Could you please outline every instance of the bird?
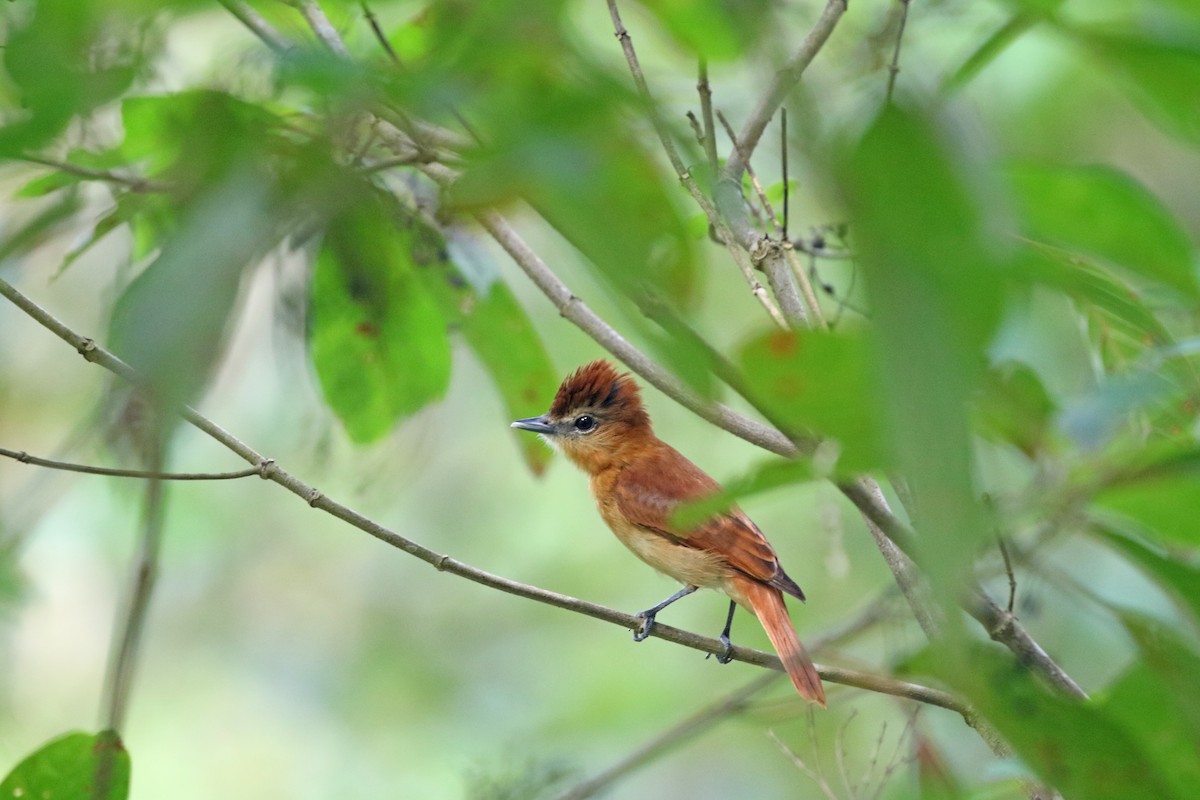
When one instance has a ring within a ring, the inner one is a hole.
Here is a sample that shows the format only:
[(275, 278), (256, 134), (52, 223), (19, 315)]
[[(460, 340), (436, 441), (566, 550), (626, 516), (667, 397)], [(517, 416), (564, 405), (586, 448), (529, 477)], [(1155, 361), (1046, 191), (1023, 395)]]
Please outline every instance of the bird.
[(635, 642), (644, 640), (653, 629), (656, 615), (675, 601), (702, 588), (716, 589), (730, 598), (729, 614), (720, 638), (726, 649), (717, 659), (727, 664), (732, 648), (729, 636), (735, 610), (740, 604), (759, 619), (799, 695), (823, 707), (827, 704), (821, 679), (794, 630), (784, 599), (785, 593), (804, 602), (805, 594), (783, 569), (775, 551), (756, 524), (736, 505), (688, 528), (673, 522), (674, 512), (684, 504), (720, 493), (720, 484), (674, 448), (656, 437), (638, 385), (628, 373), (621, 373), (604, 358), (583, 365), (563, 380), (546, 414), (514, 421), (511, 427), (536, 433), (589, 476), (590, 488), (600, 515), (617, 538), (643, 562), (683, 584), (683, 588), (662, 602), (638, 614), (643, 623), (634, 633)]

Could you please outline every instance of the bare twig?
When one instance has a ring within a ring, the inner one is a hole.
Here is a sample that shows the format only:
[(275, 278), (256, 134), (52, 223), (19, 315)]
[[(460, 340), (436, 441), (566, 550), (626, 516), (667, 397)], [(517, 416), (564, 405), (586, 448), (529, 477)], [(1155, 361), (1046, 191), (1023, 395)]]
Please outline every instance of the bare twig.
[(577, 784), (558, 796), (557, 800), (584, 800), (602, 792), (619, 779), (645, 765), (665, 752), (702, 733), (718, 723), (745, 710), (754, 696), (775, 682), (780, 676), (772, 674), (761, 676), (734, 692), (703, 708), (645, 743), (616, 763), (592, 777)]
[(847, 7), (846, 0), (828, 0), (821, 15), (798, 49), (788, 61), (776, 74), (754, 110), (744, 123), (738, 138), (741, 147), (733, 149), (723, 171), (725, 178), (738, 184), (746, 164), (756, 147), (768, 123), (791, 89), (801, 78), (805, 70), (830, 36)]
[(236, 479), (254, 476), (261, 474), (261, 469), (253, 467), (238, 471), (211, 473), (193, 473), (161, 472), (142, 470), (100, 467), (46, 459), (33, 456), (23, 451), (15, 451), (0, 447), (0, 456), (8, 457), (25, 464), (72, 472), (114, 477), (185, 481), (214, 481)]
[(1009, 590), (1006, 612), (1010, 615), (1014, 614), (1015, 597), (1017, 589), (1017, 583), (1012, 563), (1006, 542), (1004, 536), (997, 533), (997, 544), (1003, 559), (1005, 571), (1008, 580)]
[(341, 35), (329, 20), (316, 0), (291, 0), (318, 39), (329, 49), (337, 55), (348, 58), (349, 54)]
[(821, 794), (829, 800), (840, 800), (819, 769), (810, 767), (790, 748), (777, 736), (774, 730), (769, 730), (768, 735), (777, 746), (802, 773), (809, 777), (821, 792)]
[[(146, 486), (141, 538), (132, 576), (128, 605), (115, 626), (105, 690), (104, 728), (121, 732), (130, 701), (134, 669), (151, 596), (157, 575), (165, 511), (165, 485), (161, 480), (151, 479)], [(154, 446), (153, 467), (161, 467), (163, 443), (159, 432)]]
[(897, 0), (901, 7), (897, 34), (891, 62), (888, 68), (888, 78), (886, 94), (886, 99), (889, 104), (892, 100), (895, 85), (900, 69), (899, 63), (903, 38), (909, 10), (910, 0)]
[(713, 115), (712, 94), (708, 74), (707, 61), (701, 57), (698, 66), (698, 77), (697, 88), (700, 100), (703, 125), (703, 144), (710, 168), (710, 179), (715, 179), (718, 167), (718, 160), (716, 144), (716, 136)]
[(63, 173), (75, 176), (85, 180), (112, 183), (124, 186), (137, 193), (170, 192), (172, 187), (167, 184), (139, 176), (121, 174), (110, 171), (87, 168), (67, 162), (30, 154), (24, 154), (18, 157), (23, 161), (47, 167)]
[(397, 54), (383, 31), (381, 26), (376, 16), (366, 1), (367, 0), (360, 0), (360, 6), (376, 38), (385, 52), (393, 63), (398, 65), (401, 63)]
[[(642, 621), (640, 617), (489, 573), (427, 548), (378, 524), (298, 479), (192, 408), (184, 407), (180, 414), (185, 420), (261, 470), (261, 477), (278, 484), (303, 500), (311, 507), (319, 509), (443, 571), (494, 589), (632, 629), (640, 628)], [(977, 724), (975, 711), (949, 692), (847, 668), (817, 666), (818, 672), (825, 681), (903, 697), (955, 711), (971, 725)], [(91, 340), (76, 333), (0, 278), (0, 294), (13, 302), (35, 320), (76, 349), (88, 361), (101, 366), (134, 383), (140, 378), (130, 366)], [(735, 660), (781, 671), (783, 666), (776, 655), (753, 649), (735, 646), (730, 650), (723, 642), (658, 623), (651, 632), (653, 636), (711, 654), (727, 653)]]
[(679, 179), (702, 210), (731, 255), (755, 297), (776, 324), (785, 329), (789, 326), (783, 314), (771, 300), (762, 284), (758, 280), (748, 257), (724, 218), (718, 211), (717, 206), (700, 188), (682, 160), (670, 132), (662, 122), (642, 70), (630, 35), (624, 25), (620, 15), (616, 0), (607, 0), (615, 34), (620, 43), (637, 90), (644, 103), (661, 144)]
[(270, 49), (277, 54), (286, 53), (291, 47), (291, 43), (250, 6), (241, 0), (217, 0), (251, 32), (256, 36)]
[[(765, 190), (749, 160), (746, 160), (746, 173), (751, 178), (751, 183), (768, 219), (780, 236), (784, 238), (784, 229), (767, 196)], [(739, 146), (736, 134), (728, 120), (721, 111), (717, 109), (716, 116), (736, 150)]]

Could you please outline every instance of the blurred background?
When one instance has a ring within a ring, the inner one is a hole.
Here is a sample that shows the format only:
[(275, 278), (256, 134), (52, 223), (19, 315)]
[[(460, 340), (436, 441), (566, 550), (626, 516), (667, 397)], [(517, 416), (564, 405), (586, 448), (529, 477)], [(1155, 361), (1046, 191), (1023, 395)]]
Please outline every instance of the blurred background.
[[(626, 630), (490, 590), (436, 570), (314, 509), (272, 483), (247, 480), (169, 484), (163, 555), (123, 738), (133, 757), (132, 798), (535, 797), (548, 785), (565, 788), (607, 767), (689, 715), (758, 678), (762, 671), (651, 639), (635, 646)], [(630, 612), (652, 605), (676, 587), (626, 553), (596, 515), (583, 475), (556, 456), (539, 476), (526, 467), (506, 404), (472, 350), (452, 336), (452, 373), (446, 393), (372, 445), (354, 445), (326, 403), (306, 352), (302, 312), (306, 256), (280, 247), (245, 275), (222, 356), (196, 408), (301, 479), (399, 534), (483, 570)], [(139, 482), (45, 470), (4, 459), (0, 465), (0, 765), (7, 767), (64, 730), (96, 730), (113, 622), (126, 599), (144, 492)], [(616, 783), (608, 797), (901, 797), (920, 793), (922, 771), (951, 770), (980, 797), (1022, 797), (1015, 763), (998, 759), (950, 712), (831, 685), (830, 710), (812, 713), (781, 679), (737, 712)], [(1139, 179), (1195, 237), (1200, 234), (1199, 155), (1146, 119), (1128, 90), (1074, 41), (1036, 25), (947, 96), (947, 108), (970, 158), (1112, 165)], [(829, 482), (815, 481), (756, 495), (744, 503), (810, 600), (791, 609), (802, 640), (831, 632), (884, 598), (884, 618), (863, 634), (815, 654), (816, 660), (887, 673), (924, 644), (858, 514)], [(0, 301), (0, 446), (67, 461), (132, 465), (120, 432), (115, 381), (9, 303)], [(832, 141), (862, 126), (884, 91), (898, 17), (896, 2), (855, 1), (789, 103), (792, 235), (846, 221), (825, 155)], [(1131, 659), (1132, 645), (1111, 618), (1044, 575), (1065, 574), (1096, 593), (1171, 619), (1169, 603), (1141, 574), (1095, 545), (1063, 538), (1041, 551), (1048, 570), (1020, 575), (1017, 614), (1085, 690), (1103, 688)], [(89, 230), (66, 224), (0, 264), (0, 275), (76, 331), (103, 342), (113, 303), (138, 259), (133, 233), (121, 227), (61, 269)], [(205, 85), (261, 98), (272, 93), (263, 46), (219, 5), (185, 4), (148, 18), (146, 35), (162, 40), (141, 89), (148, 93)], [(994, 348), (1030, 364), (1055, 397), (1068, 399), (1094, 388), (1099, 374), (1083, 329), (1064, 298), (1034, 292), (1010, 310)], [(914, 95), (937, 91), (1010, 16), (1014, 4), (920, 2), (908, 14), (898, 85)], [(705, 241), (693, 219), (697, 288), (688, 321), (728, 352), (764, 329), (763, 313), (720, 248)], [(463, 225), (461, 238), (479, 264), (509, 286), (543, 342), (557, 379), (605, 352), (562, 317), (498, 248)], [(795, 2), (769, 9), (780, 34), (755, 55), (709, 65), (715, 105), (738, 127), (774, 66), (816, 19), (821, 3)], [(766, 460), (761, 450), (715, 429), (648, 386), (644, 392), (658, 434), (719, 480), (741, 477)], [(656, 98), (681, 126), (683, 111), (696, 108), (694, 62), (644, 7), (623, 8)], [(568, 242), (517, 204), (509, 209), (522, 233), (578, 296), (641, 344), (643, 329)], [(569, 40), (618, 82), (627, 78), (603, 5), (568, 1), (558, 12)], [(862, 324), (863, 290), (852, 261), (817, 263), (829, 310), (851, 328)], [(42, 170), (25, 162), (0, 164), (0, 226), (14, 232), (48, 199), (13, 196)], [(244, 465), (201, 433), (181, 427), (168, 466), (179, 471), (228, 471)], [(703, 592), (663, 613), (666, 624), (716, 636), (726, 600)], [(1080, 25), (1142, 24), (1142, 3), (1065, 2), (1059, 11)], [(1007, 447), (980, 444), (980, 471), (991, 486), (1015, 485), (1029, 475)], [(371, 34), (356, 3), (330, 4), (328, 10), (355, 52), (370, 52)], [(421, 4), (373, 2), (385, 31), (399, 32), (423, 11)], [(773, 125), (754, 161), (771, 186), (782, 180)], [(112, 201), (108, 185), (86, 183), (78, 219), (99, 217)], [(101, 110), (73, 135), (84, 141), (119, 134), (119, 117)], [(770, 649), (756, 622), (739, 611), (734, 642)], [(289, 35), (304, 33), (298, 14), (263, 6)], [(552, 400), (553, 383), (519, 415), (539, 415)], [(997, 564), (982, 567), (999, 598), (1006, 589)], [(507, 14), (535, 13), (517, 2)]]

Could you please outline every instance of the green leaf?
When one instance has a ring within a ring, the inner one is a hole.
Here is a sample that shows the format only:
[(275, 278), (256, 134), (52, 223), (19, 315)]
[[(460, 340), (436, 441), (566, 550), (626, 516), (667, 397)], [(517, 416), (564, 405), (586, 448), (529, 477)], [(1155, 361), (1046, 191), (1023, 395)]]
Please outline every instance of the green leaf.
[(972, 579), (975, 549), (988, 527), (971, 480), (974, 470), (968, 408), (986, 361), (985, 348), (993, 336), (1004, 306), (1003, 249), (994, 236), (985, 197), (975, 192), (978, 181), (967, 175), (984, 167), (964, 162), (933, 118), (888, 105), (840, 164), (839, 177), (851, 213), (871, 308), (875, 349), (879, 356), (880, 396), (887, 398), (886, 417), (900, 471), (907, 477), (922, 515), (919, 562), (928, 570), (935, 593), (946, 608), (949, 634), (954, 634), (963, 582)]
[(751, 496), (785, 486), (808, 482), (818, 478), (809, 462), (774, 459), (763, 463), (744, 475), (723, 482), (723, 489), (719, 493), (697, 501), (684, 504), (673, 514), (672, 521), (681, 527), (687, 529), (719, 513), (727, 510), (736, 503)]
[(658, 18), (677, 41), (702, 57), (718, 60), (738, 58), (749, 45), (758, 45), (763, 33), (763, 24), (771, 17), (770, 5), (762, 0), (739, 2), (732, 0), (645, 0), (645, 5)]
[(1094, 800), (1126, 800), (1133, 797), (1186, 798), (1172, 790), (1148, 752), (1148, 743), (1129, 731), (1113, 716), (1095, 704), (1054, 693), (1036, 680), (1028, 669), (1014, 660), (1010, 654), (975, 643), (966, 654), (951, 651), (948, 646), (934, 647), (940, 677), (966, 695), (984, 719), (994, 726), (1015, 751), (1045, 782), (1060, 791), (1064, 797)]
[[(1200, 545), (1200, 527), (1196, 523), (1196, 509), (1200, 507), (1200, 471), (1176, 471), (1155, 479), (1135, 481), (1110, 487), (1099, 493), (1094, 500), (1094, 506), (1101, 510), (1111, 512), (1135, 521), (1164, 541), (1192, 546)], [(1200, 468), (1200, 458), (1196, 465)]]
[(839, 474), (850, 475), (890, 465), (886, 430), (881, 423), (882, 415), (876, 402), (879, 392), (875, 354), (867, 337), (856, 333), (829, 334), (813, 331), (803, 333), (774, 331), (753, 339), (740, 349), (738, 360), (753, 398), (765, 409), (776, 423), (786, 428), (836, 440), (842, 449), (837, 466)]
[(1056, 406), (1034, 371), (1026, 365), (1016, 362), (1007, 362), (991, 367), (986, 374), (974, 405), (977, 420), (982, 433), (990, 438), (1011, 443), (1032, 459), (1044, 448)]
[(443, 395), (449, 383), (451, 360), (445, 317), (416, 272), (445, 261), (442, 237), (414, 216), (399, 220), (390, 211), (394, 210), (373, 197), (365, 197), (329, 221), (317, 259), (310, 289), (310, 353), (324, 396), (353, 442), (364, 444), (378, 440), (397, 423)]
[(43, 208), (28, 221), (15, 230), (3, 230), (0, 234), (0, 263), (14, 256), (26, 255), (52, 236), (58, 233), (62, 224), (73, 217), (81, 208), (83, 204), (77, 192), (71, 189), (55, 199)]
[[(0, 797), (36, 800), (122, 800), (128, 796), (131, 766), (129, 756), (117, 735), (110, 730), (94, 735), (80, 732), (67, 734), (51, 741), (20, 762), (0, 784)], [(100, 773), (104, 769), (108, 770), (107, 776)]]
[(1181, 37), (1157, 39), (1138, 34), (1122, 35), (1079, 34), (1080, 40), (1095, 53), (1100, 63), (1118, 76), (1122, 85), (1142, 108), (1150, 119), (1164, 130), (1194, 146), (1200, 146), (1200, 42), (1195, 38), (1189, 41)]
[(1066, 167), (1022, 166), (1008, 170), (1026, 232), (1032, 238), (1101, 259), (1193, 298), (1200, 297), (1192, 261), (1192, 247), (1185, 232), (1169, 211), (1142, 185), (1124, 173), (1105, 167)]
[[(461, 323), (461, 332), (488, 372), (504, 400), (509, 420), (534, 415), (554, 392), (558, 378), (541, 341), (528, 318), (507, 286), (495, 281), (484, 297), (472, 307)], [(516, 439), (527, 464), (535, 474), (541, 474), (550, 458), (551, 452), (537, 437), (516, 435)]]
[(1092, 530), (1112, 548), (1140, 567), (1151, 579), (1155, 581), (1176, 600), (1178, 605), (1190, 616), (1194, 624), (1200, 624), (1200, 565), (1182, 556), (1173, 557), (1123, 531), (1130, 526), (1099, 521)]
[(1147, 338), (1154, 343), (1170, 342), (1171, 336), (1156, 315), (1143, 301), (1139, 292), (1125, 281), (1118, 279), (1111, 271), (1085, 258), (1060, 248), (1029, 242), (1014, 261), (1014, 277), (1056, 289), (1087, 308), (1102, 314), (1106, 322), (1114, 324), (1128, 334), (1139, 339)]
[(14, 193), (15, 198), (31, 198), (40, 197), (66, 187), (78, 184), (81, 179), (77, 176), (64, 171), (55, 170), (35, 178), (27, 183)]
[(273, 245), (280, 231), (268, 181), (247, 163), (242, 170), (234, 166), (230, 178), (199, 197), (186, 213), (177, 231), (163, 246), (161, 254), (128, 286), (114, 307), (108, 338), (114, 351), (134, 368), (158, 401), (169, 406), (189, 401), (207, 380), (219, 354), (228, 320), (234, 307), (244, 270)]

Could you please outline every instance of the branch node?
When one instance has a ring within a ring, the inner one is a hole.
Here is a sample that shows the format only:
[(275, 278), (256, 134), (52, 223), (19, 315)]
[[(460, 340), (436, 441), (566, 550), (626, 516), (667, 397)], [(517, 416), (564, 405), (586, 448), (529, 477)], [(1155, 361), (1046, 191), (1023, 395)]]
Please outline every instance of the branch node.
[(93, 357), (92, 354), (96, 351), (98, 346), (94, 340), (89, 338), (83, 338), (76, 347), (78, 353), (86, 359), (84, 360), (92, 361)]
[(20, 451), (16, 456), (16, 460), (21, 463), (27, 464), (31, 463), (31, 456), (25, 451)]
[(264, 458), (257, 465), (259, 477), (266, 480), (273, 476), (277, 470), (276, 459)]
[(316, 507), (317, 503), (323, 499), (323, 494), (314, 487), (305, 497), (306, 501), (310, 507)]
[(447, 554), (443, 554), (433, 565), (438, 572), (445, 571), (447, 562), (451, 560), (451, 557)]

